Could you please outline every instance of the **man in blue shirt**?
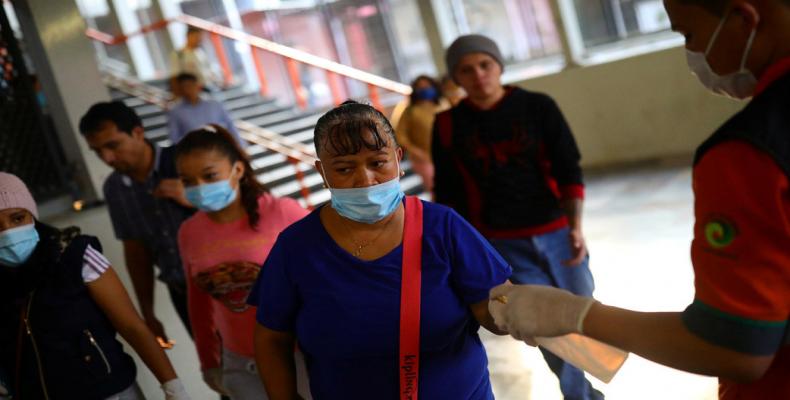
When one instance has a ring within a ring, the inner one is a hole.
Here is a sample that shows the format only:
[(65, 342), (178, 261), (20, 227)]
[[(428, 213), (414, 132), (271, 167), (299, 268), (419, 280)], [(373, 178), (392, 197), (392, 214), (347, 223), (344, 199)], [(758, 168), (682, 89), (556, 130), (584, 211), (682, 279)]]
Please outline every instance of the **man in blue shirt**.
[(182, 222), (194, 212), (184, 196), (183, 187), (176, 174), (172, 148), (162, 148), (146, 140), (141, 120), (133, 110), (120, 101), (95, 103), (81, 119), (79, 129), (93, 151), (115, 171), (105, 181), (103, 189), (116, 237), (123, 242), (125, 262), (131, 278), (142, 316), (155, 335), (167, 340), (163, 326), (155, 316), (153, 301), (154, 265), (159, 267), (158, 279), (167, 285), (174, 307), (188, 332), (191, 330), (188, 317), (185, 280), (177, 243), (177, 233)]
[(183, 100), (168, 112), (168, 134), (172, 143), (177, 144), (188, 133), (209, 124), (218, 124), (227, 129), (242, 146), (246, 147), (246, 142), (241, 139), (229, 114), (222, 104), (214, 100), (200, 98), (202, 87), (195, 75), (188, 73), (181, 73), (176, 78), (176, 83)]

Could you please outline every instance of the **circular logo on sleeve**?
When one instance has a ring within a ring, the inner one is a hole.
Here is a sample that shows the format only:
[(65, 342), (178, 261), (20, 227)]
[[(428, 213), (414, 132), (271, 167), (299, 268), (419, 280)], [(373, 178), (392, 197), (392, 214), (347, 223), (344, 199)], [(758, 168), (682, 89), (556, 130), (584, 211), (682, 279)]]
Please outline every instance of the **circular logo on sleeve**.
[(729, 246), (734, 240), (737, 234), (737, 230), (734, 224), (723, 218), (718, 217), (709, 221), (705, 226), (705, 237), (710, 246), (716, 249), (720, 249)]

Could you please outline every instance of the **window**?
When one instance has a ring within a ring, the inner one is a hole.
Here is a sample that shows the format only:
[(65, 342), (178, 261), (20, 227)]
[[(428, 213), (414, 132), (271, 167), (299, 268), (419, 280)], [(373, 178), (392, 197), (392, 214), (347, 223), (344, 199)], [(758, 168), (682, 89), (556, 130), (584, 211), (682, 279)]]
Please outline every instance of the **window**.
[(573, 0), (580, 31), (584, 45), (586, 49), (601, 45), (613, 43), (627, 39), (669, 30), (671, 24), (660, 0)]
[(560, 54), (562, 53), (561, 43), (554, 20), (549, 0), (453, 0), (449, 1), (433, 0), (434, 9), (442, 27), (443, 40), (447, 46), (459, 35), (475, 33), (485, 35), (496, 41), (508, 65)]

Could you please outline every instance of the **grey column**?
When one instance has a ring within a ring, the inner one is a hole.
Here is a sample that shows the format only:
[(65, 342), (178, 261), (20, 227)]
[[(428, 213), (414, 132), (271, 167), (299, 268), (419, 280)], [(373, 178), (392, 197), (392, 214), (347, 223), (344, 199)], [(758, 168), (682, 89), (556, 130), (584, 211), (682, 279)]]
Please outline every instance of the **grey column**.
[(13, 4), (23, 35), (27, 53), (34, 66), (49, 104), (50, 109), (66, 158), (75, 167), (75, 176), (84, 200), (91, 201), (102, 198), (102, 183), (111, 171), (88, 147), (78, 130), (79, 119), (93, 103), (110, 100), (109, 92), (102, 82), (93, 48), (85, 34), (86, 25), (74, 1), (28, 0), (19, 1), (13, 0)]

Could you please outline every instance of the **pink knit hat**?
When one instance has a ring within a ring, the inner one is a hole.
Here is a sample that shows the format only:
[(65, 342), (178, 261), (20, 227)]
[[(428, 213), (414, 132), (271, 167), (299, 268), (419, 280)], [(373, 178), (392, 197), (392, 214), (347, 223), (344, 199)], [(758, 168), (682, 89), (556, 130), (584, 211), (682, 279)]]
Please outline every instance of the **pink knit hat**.
[(25, 184), (16, 176), (12, 174), (4, 172), (0, 172), (0, 211), (11, 208), (22, 208), (31, 212), (36, 219), (38, 219), (37, 205)]

